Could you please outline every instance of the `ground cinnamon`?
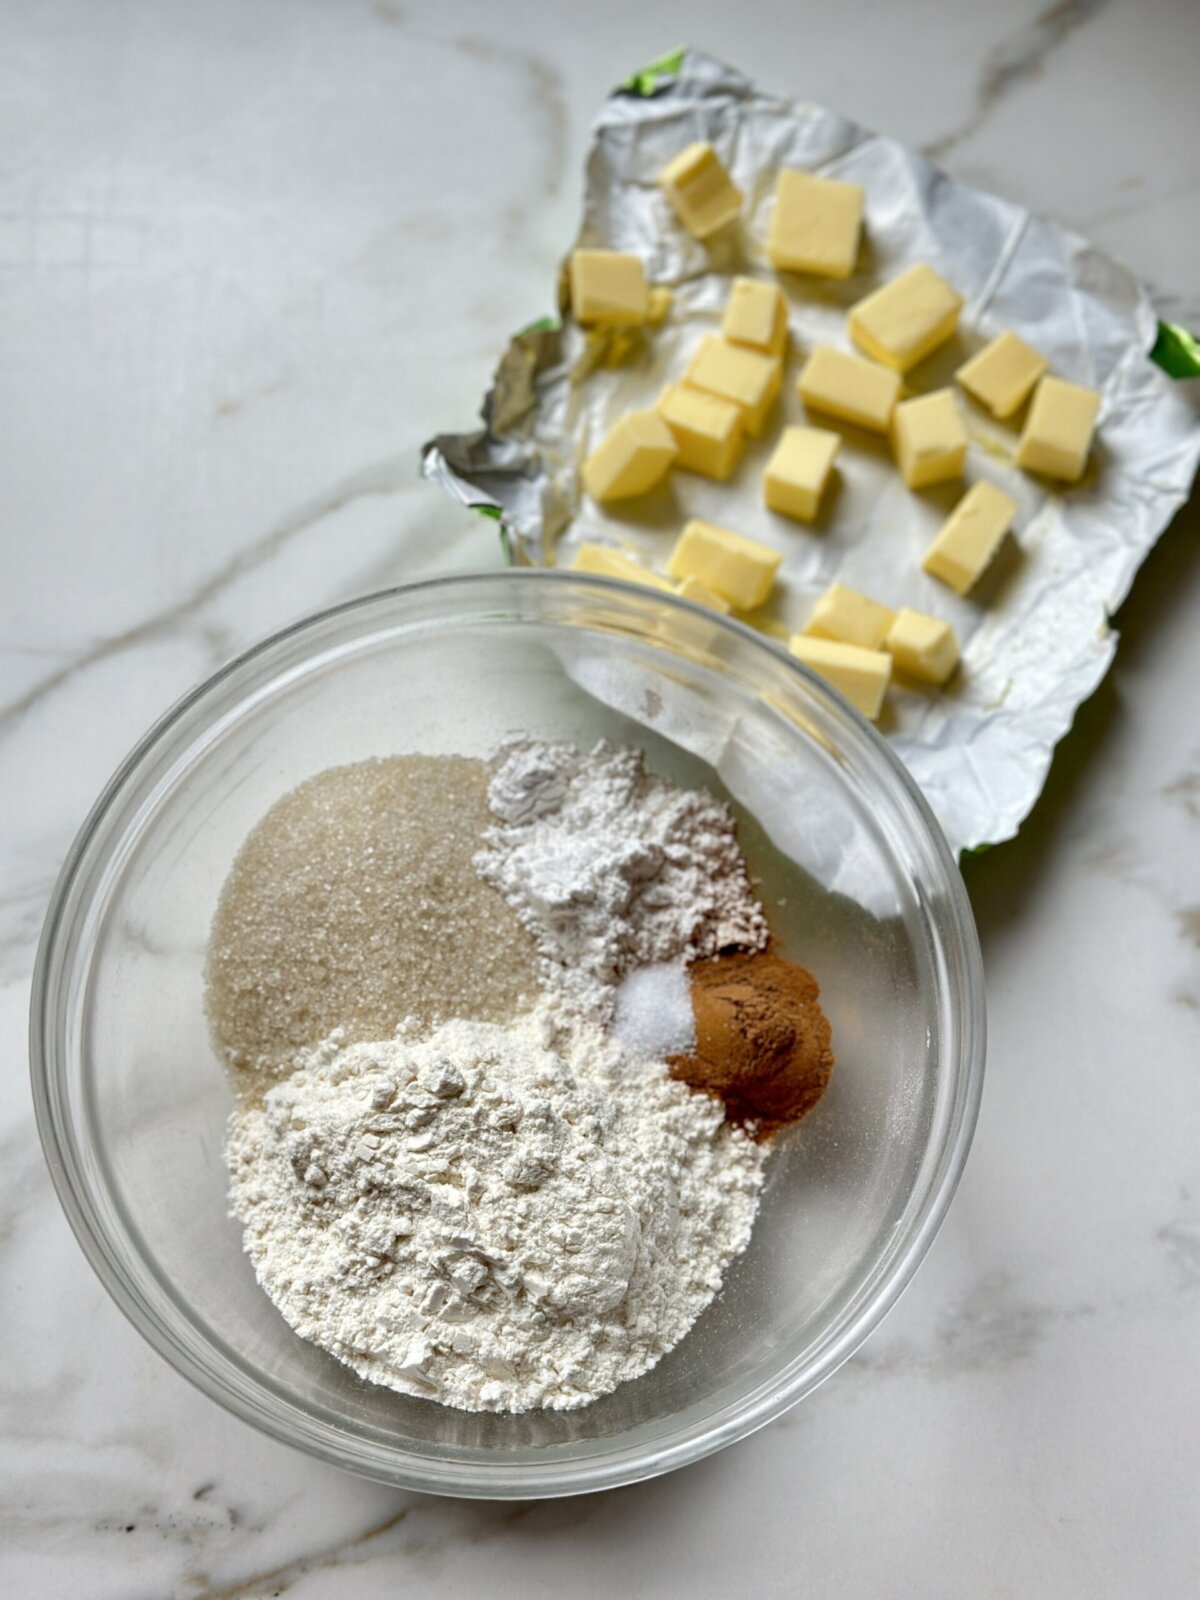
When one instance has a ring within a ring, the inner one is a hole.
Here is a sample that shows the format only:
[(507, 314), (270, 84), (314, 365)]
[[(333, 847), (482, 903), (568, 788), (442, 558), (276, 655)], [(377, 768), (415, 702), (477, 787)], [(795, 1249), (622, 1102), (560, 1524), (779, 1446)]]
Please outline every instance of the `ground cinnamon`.
[(758, 953), (732, 953), (694, 963), (690, 969), (691, 997), (696, 1030), (695, 1051), (668, 1059), (672, 1075), (723, 1100), (728, 1121), (746, 1125), (757, 1139), (764, 1139), (807, 1114), (823, 1094), (834, 1064), (830, 1025), (818, 1002), (819, 984), (805, 968), (782, 958), (771, 948)]

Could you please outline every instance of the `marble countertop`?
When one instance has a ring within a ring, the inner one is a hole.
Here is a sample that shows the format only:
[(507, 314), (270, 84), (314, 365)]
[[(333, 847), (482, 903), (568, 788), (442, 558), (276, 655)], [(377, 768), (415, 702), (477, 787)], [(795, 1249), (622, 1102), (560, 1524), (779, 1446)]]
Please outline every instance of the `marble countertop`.
[(142, 1343), (93, 1278), (60, 1213), (33, 1134), (24, 1037), (35, 942), (59, 863), (93, 796), (138, 735), (182, 691), (259, 635), (330, 602), (419, 575), (500, 564), (491, 533), (417, 478), (417, 447), (433, 429), (467, 427), (508, 333), (549, 308), (556, 260), (575, 232), (586, 126), (612, 81), (687, 38), (783, 91), (802, 93), (922, 147), (956, 172), (1076, 226), (1148, 278), (1163, 315), (1200, 328), (1194, 73), (1200, 30), (1195, 0), (916, 0), (906, 5), (612, 0), (599, 10), (486, 0), (205, 0), (45, 0), (0, 11), (0, 599), (0, 1019), (7, 1063), (0, 1094), (0, 1585), (8, 1595), (132, 1600), (335, 1596), (726, 1595), (1174, 1597), (1200, 1589), (1195, 1487), (1200, 1460), (1200, 721), (1200, 504), (1186, 509), (1150, 558), (1117, 621), (1123, 639), (1114, 669), (1060, 748), (1044, 798), (1018, 840), (968, 864), (989, 982), (991, 1058), (978, 1136), (955, 1207), (913, 1286), (865, 1348), (813, 1398), (749, 1440), (680, 1474), (604, 1496), (521, 1505), (469, 1504), (394, 1492), (351, 1479), (263, 1438), (195, 1392)]

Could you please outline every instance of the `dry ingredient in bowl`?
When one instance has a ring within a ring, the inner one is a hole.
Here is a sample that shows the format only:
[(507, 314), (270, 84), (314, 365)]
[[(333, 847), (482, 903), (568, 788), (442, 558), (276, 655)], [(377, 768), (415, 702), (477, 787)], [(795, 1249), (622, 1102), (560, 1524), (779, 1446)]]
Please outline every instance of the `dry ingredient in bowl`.
[(476, 857), (479, 873), (499, 890), (538, 944), (545, 987), (569, 1007), (610, 1019), (616, 1000), (614, 985), (632, 967), (718, 953), (724, 947), (761, 948), (769, 937), (765, 916), (751, 888), (729, 809), (704, 791), (685, 790), (646, 772), (642, 752), (601, 742), (586, 756), (569, 744), (518, 738), (501, 747), (494, 760), (487, 801), (497, 822), (486, 832), (487, 850)]
[(324, 1046), (266, 1094), (262, 1106), (235, 1114), (229, 1144), (234, 1202), (259, 1279), (292, 1327), (377, 1384), (472, 1411), (578, 1407), (647, 1370), (683, 1336), (717, 1291), (728, 1264), (748, 1243), (762, 1178), (763, 1148), (725, 1125), (718, 1105), (628, 1057), (594, 1025), (580, 1024), (553, 1050), (536, 1018), (509, 1026), (454, 1020), (421, 1039), (401, 1035), (385, 1043)]
[(519, 738), (502, 745), (490, 764), (454, 757), (402, 756), (329, 771), (274, 806), (238, 855), (218, 907), (210, 948), (208, 1001), (213, 1030), (239, 1092), (227, 1141), (233, 1206), (259, 1280), (291, 1326), (363, 1376), (399, 1391), (473, 1411), (579, 1407), (649, 1369), (686, 1334), (749, 1239), (770, 1144), (759, 1141), (812, 1106), (833, 1062), (813, 980), (766, 949), (770, 933), (724, 804), (646, 773), (641, 752), (601, 743), (585, 755), (571, 745)]
[(834, 1064), (830, 1026), (818, 1002), (818, 983), (807, 970), (769, 950), (734, 953), (695, 963), (690, 970), (694, 1041), (686, 1051), (668, 1056), (672, 1074), (697, 1089), (721, 1098), (730, 1121), (751, 1127), (756, 1138), (767, 1138), (806, 1115), (824, 1093)]
[(429, 1022), (461, 1015), (504, 1022), (533, 1003), (538, 993), (537, 960), (531, 940), (502, 899), (481, 880), (471, 863), (489, 819), (485, 764), (459, 756), (403, 755), (328, 769), (278, 800), (243, 843), (222, 891), (210, 939), (207, 1002), (216, 1044), (247, 1086), (254, 1084), (246, 1069), (280, 1070), (301, 1049), (312, 1048), (338, 1028), (349, 1041), (387, 1038), (404, 1018), (416, 1015)]

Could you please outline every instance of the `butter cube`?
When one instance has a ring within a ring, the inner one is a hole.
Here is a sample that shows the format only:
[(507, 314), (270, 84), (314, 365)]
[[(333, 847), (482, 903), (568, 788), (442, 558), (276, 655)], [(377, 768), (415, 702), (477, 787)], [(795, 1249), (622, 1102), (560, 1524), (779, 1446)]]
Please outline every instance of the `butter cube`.
[(619, 579), (666, 592), (673, 592), (671, 584), (646, 567), (630, 554), (612, 547), (586, 542), (579, 546), (572, 564), (572, 570)]
[(764, 477), (764, 500), (769, 509), (803, 521), (811, 521), (817, 516), (820, 501), (832, 471), (834, 461), (842, 442), (839, 435), (831, 431), (801, 426), (786, 427), (767, 465)]
[(923, 569), (963, 596), (972, 587), (992, 560), (1012, 523), (1018, 507), (1011, 497), (985, 480), (980, 480), (971, 487), (943, 525), (922, 562)]
[(967, 450), (967, 432), (952, 391), (944, 389), (897, 403), (892, 418), (892, 445), (905, 484), (914, 489), (961, 478)]
[(619, 420), (585, 462), (582, 473), (585, 489), (597, 500), (603, 502), (627, 498), (647, 492), (664, 478), (678, 452), (674, 436), (658, 411), (646, 410), (628, 414)]
[(732, 344), (716, 335), (707, 335), (694, 353), (684, 376), (685, 384), (731, 402), (740, 408), (747, 433), (755, 437), (761, 433), (768, 413), (779, 391), (782, 375), (781, 358)]
[(1096, 391), (1054, 377), (1043, 377), (1035, 391), (1016, 455), (1017, 464), (1024, 469), (1069, 482), (1076, 482), (1083, 477), (1101, 397)]
[(946, 620), (909, 608), (901, 608), (894, 616), (885, 641), (896, 668), (912, 677), (940, 686), (949, 679), (959, 662), (959, 648), (953, 627)]
[(780, 553), (754, 540), (698, 519), (693, 519), (686, 524), (670, 555), (667, 566), (670, 576), (678, 581), (693, 577), (719, 594), (739, 610), (750, 610), (762, 604), (770, 593), (782, 557)]
[(736, 219), (741, 212), (742, 192), (733, 184), (725, 167), (710, 143), (696, 142), (684, 149), (660, 172), (658, 181), (681, 223), (699, 240), (706, 239)]
[(683, 385), (668, 386), (658, 400), (657, 409), (675, 437), (678, 450), (675, 465), (720, 480), (728, 479), (740, 459), (744, 438), (742, 409), (731, 402)]
[(892, 659), (887, 653), (847, 643), (796, 633), (789, 642), (789, 650), (796, 658), (821, 676), (840, 692), (868, 719), (877, 720), (891, 676)]
[(787, 339), (788, 325), (787, 301), (778, 285), (740, 276), (734, 279), (723, 320), (722, 331), (725, 340), (777, 356), (782, 354)]
[(905, 374), (955, 333), (963, 298), (928, 265), (919, 262), (856, 304), (849, 313), (849, 331), (854, 342), (871, 358), (896, 371)]
[(798, 379), (798, 391), (806, 406), (834, 415), (871, 431), (886, 433), (902, 385), (898, 374), (854, 355), (826, 346), (817, 346), (813, 350)]
[(628, 326), (645, 322), (649, 306), (649, 294), (642, 261), (634, 255), (600, 249), (578, 249), (572, 252), (569, 265), (570, 301), (576, 321), (582, 325)]
[(817, 177), (802, 171), (782, 169), (778, 176), (767, 241), (767, 253), (776, 269), (805, 272), (837, 279), (849, 277), (857, 262), (862, 221), (864, 190), (858, 185)]
[(843, 585), (834, 583), (818, 601), (803, 631), (804, 635), (832, 639), (873, 651), (881, 649), (896, 614), (893, 610)]
[(673, 292), (665, 286), (652, 286), (649, 290), (646, 321), (649, 326), (656, 327), (660, 326), (666, 321), (673, 304)]
[(959, 369), (955, 375), (957, 382), (976, 401), (998, 419), (1006, 419), (1016, 412), (1049, 368), (1047, 359), (1012, 331), (1006, 331), (995, 338)]
[(728, 601), (693, 575), (689, 575), (676, 585), (676, 592), (679, 596), (707, 607), (722, 614), (728, 614), (732, 608)]

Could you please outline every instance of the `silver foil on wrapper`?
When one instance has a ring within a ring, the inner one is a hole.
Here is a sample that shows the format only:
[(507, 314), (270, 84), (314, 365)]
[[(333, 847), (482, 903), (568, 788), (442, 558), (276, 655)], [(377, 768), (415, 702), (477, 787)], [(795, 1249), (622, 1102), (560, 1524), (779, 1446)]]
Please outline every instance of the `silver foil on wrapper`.
[[(803, 626), (818, 596), (836, 579), (893, 606), (908, 605), (949, 618), (962, 644), (962, 668), (944, 691), (894, 683), (880, 727), (925, 793), (956, 853), (1013, 837), (1042, 788), (1055, 746), (1112, 661), (1117, 639), (1108, 624), (1146, 554), (1187, 497), (1200, 457), (1200, 409), (1193, 385), (1175, 383), (1148, 358), (1158, 324), (1146, 291), (1133, 275), (1072, 232), (948, 176), (913, 150), (816, 106), (765, 94), (743, 75), (697, 51), (687, 51), (653, 89), (619, 89), (600, 112), (589, 151), (581, 243), (637, 253), (651, 282), (672, 288), (673, 306), (664, 324), (621, 341), (548, 319), (515, 337), (501, 359), (478, 433), (438, 436), (424, 450), (423, 471), (459, 501), (496, 517), (514, 562), (566, 566), (583, 539), (631, 548), (660, 570), (683, 521), (696, 515), (764, 541), (785, 553), (774, 595), (749, 621), (780, 637)], [(902, 483), (886, 441), (813, 417), (847, 436), (822, 516), (812, 528), (780, 517), (762, 504), (762, 472), (783, 423), (806, 421), (794, 387), (800, 364), (815, 343), (848, 346), (846, 310), (872, 289), (918, 260), (928, 262), (965, 296), (959, 335), (909, 375), (914, 393), (944, 387), (966, 357), (1008, 327), (1046, 354), (1056, 375), (1099, 389), (1103, 398), (1091, 461), (1083, 483), (1060, 491), (1014, 467), (1017, 427), (994, 421), (960, 395), (970, 438), (965, 484), (988, 477), (1017, 500), (1016, 536), (974, 593), (962, 600), (920, 569), (921, 557), (966, 484), (912, 492)], [(665, 383), (680, 377), (701, 334), (719, 329), (732, 277), (740, 273), (781, 283), (789, 302), (790, 347), (777, 413), (726, 484), (677, 470), (651, 495), (606, 510), (581, 494), (579, 466), (621, 414), (653, 404)], [(764, 243), (776, 173), (786, 165), (861, 184), (866, 192), (865, 242), (856, 274), (841, 283), (774, 272)], [(658, 172), (686, 143), (710, 140), (746, 197), (740, 226), (705, 246), (682, 230), (656, 182)]]

